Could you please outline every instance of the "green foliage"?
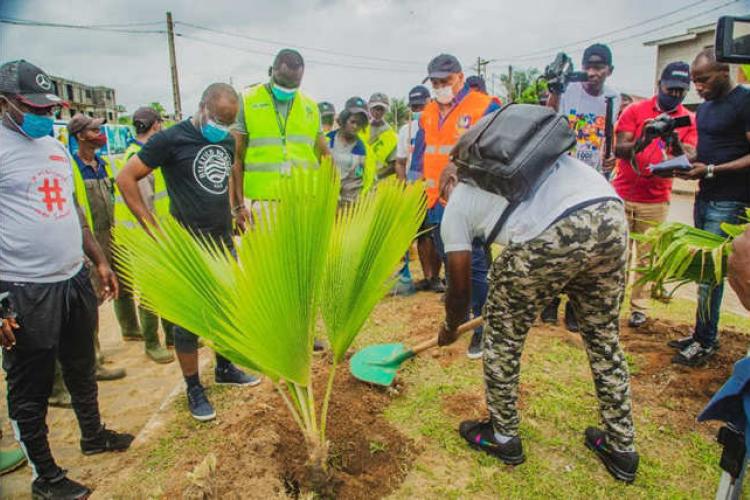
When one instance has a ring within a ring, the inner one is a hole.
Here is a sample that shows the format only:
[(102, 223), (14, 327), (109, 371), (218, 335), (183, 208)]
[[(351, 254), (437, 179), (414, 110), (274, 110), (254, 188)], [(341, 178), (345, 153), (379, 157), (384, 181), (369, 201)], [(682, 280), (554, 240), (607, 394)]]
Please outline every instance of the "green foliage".
[(508, 102), (521, 102), (525, 103), (538, 104), (539, 100), (539, 94), (546, 88), (546, 84), (542, 83), (538, 78), (540, 76), (540, 72), (537, 68), (519, 69), (514, 68), (511, 75), (505, 74), (500, 74), (500, 80), (505, 90), (506, 97)]
[(386, 122), (390, 124), (396, 131), (408, 121), (410, 111), (405, 99), (401, 98), (393, 98), (390, 103), (390, 107), (385, 116)]
[(160, 116), (165, 116), (166, 114), (166, 110), (162, 104), (158, 102), (153, 102), (149, 104), (149, 108), (150, 107), (158, 112)]

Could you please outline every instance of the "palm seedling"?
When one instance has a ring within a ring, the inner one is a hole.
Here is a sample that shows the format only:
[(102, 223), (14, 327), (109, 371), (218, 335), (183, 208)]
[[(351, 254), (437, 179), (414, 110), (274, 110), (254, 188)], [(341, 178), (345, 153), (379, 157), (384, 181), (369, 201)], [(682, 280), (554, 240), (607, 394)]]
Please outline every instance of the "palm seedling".
[[(416, 233), (426, 210), (422, 185), (406, 185), (394, 179), (386, 180), (352, 206), (336, 213), (340, 182), (329, 163), (317, 169), (295, 169), (279, 183), (281, 201), (236, 242), (236, 260), (226, 247), (195, 236), (171, 218), (162, 219), (152, 237), (142, 230), (117, 227), (117, 255), (122, 263), (124, 280), (130, 284), (143, 304), (170, 321), (200, 335), (213, 349), (240, 365), (262, 372), (273, 382), (305, 438), (312, 466), (325, 471), (327, 458), (326, 417), (335, 370), (377, 302), (389, 288), (392, 274)], [(312, 355), (316, 322), (322, 316), (333, 354), (333, 362), (321, 405), (316, 404), (313, 390)]]

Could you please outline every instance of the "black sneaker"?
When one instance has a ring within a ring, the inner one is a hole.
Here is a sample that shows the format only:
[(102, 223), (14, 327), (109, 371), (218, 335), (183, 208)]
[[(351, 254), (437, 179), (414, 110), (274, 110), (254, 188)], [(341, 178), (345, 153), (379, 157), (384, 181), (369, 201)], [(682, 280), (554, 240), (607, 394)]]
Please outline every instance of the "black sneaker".
[(483, 337), (481, 330), (477, 332), (474, 332), (469, 346), (467, 352), (467, 357), (470, 359), (478, 359), (482, 357), (483, 349), (482, 341)]
[(511, 465), (519, 465), (525, 461), (521, 441), (519, 437), (514, 437), (505, 444), (501, 444), (496, 441), (492, 424), (489, 420), (483, 421), (468, 420), (460, 423), (459, 432), (472, 448), (483, 451), (498, 458), (505, 463)]
[(247, 386), (255, 386), (261, 383), (262, 379), (251, 374), (246, 373), (238, 368), (233, 364), (229, 364), (223, 368), (215, 368), (215, 383), (222, 385)]
[(703, 364), (713, 357), (718, 350), (716, 344), (708, 347), (703, 347), (698, 341), (693, 341), (692, 343), (683, 349), (672, 358), (672, 363), (679, 364), (686, 366), (695, 367)]
[(585, 432), (585, 445), (595, 453), (603, 463), (612, 476), (616, 479), (624, 482), (631, 483), (635, 480), (637, 470), (639, 462), (639, 456), (637, 452), (620, 452), (608, 445), (605, 433), (599, 429), (594, 427), (588, 427)]
[(200, 384), (187, 388), (187, 399), (189, 411), (194, 418), (199, 421), (208, 421), (214, 419), (216, 415), (215, 411), (205, 394), (205, 390)]
[(444, 293), (446, 289), (445, 290), (445, 286), (442, 281), (439, 277), (435, 277), (430, 280), (430, 290), (436, 293)]
[(632, 328), (638, 328), (644, 325), (647, 320), (647, 316), (643, 312), (639, 311), (633, 311), (630, 316), (628, 322), (628, 326)]
[(558, 323), (558, 316), (559, 300), (554, 300), (549, 304), (548, 304), (542, 312), (540, 316), (542, 322), (553, 325)]
[(414, 283), (414, 288), (415, 286), (416, 291), (426, 291), (430, 290), (430, 280), (426, 279), (422, 279)]
[(695, 342), (695, 338), (691, 335), (680, 339), (671, 340), (666, 344), (670, 347), (681, 351), (694, 342)]
[(320, 340), (316, 338), (315, 340), (314, 338), (313, 349), (314, 353), (319, 354), (321, 354), (327, 349), (328, 345), (324, 340)]
[(62, 471), (56, 478), (48, 479), (38, 476), (32, 483), (32, 498), (35, 500), (49, 499), (62, 500), (74, 500), (87, 498), (92, 492), (89, 488), (77, 482), (67, 478), (65, 475), (66, 471)]
[(81, 452), (85, 455), (92, 455), (107, 452), (118, 452), (123, 451), (129, 448), (134, 438), (133, 434), (121, 433), (107, 429), (103, 425), (99, 432), (95, 437), (89, 438), (82, 438), (80, 441)]
[(567, 330), (574, 333), (579, 331), (579, 327), (578, 322), (576, 318), (575, 313), (569, 300), (565, 307), (565, 316), (564, 320), (565, 324)]

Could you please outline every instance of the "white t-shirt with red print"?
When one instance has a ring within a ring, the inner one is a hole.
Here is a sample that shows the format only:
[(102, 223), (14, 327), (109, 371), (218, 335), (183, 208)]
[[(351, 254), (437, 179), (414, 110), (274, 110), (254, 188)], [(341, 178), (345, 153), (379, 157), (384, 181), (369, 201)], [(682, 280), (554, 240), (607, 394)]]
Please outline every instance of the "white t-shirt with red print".
[(19, 282), (52, 283), (66, 280), (72, 277), (80, 270), (83, 263), (82, 233), (74, 202), (74, 182), (70, 157), (65, 147), (51, 136), (33, 140), (0, 123), (0, 281)]

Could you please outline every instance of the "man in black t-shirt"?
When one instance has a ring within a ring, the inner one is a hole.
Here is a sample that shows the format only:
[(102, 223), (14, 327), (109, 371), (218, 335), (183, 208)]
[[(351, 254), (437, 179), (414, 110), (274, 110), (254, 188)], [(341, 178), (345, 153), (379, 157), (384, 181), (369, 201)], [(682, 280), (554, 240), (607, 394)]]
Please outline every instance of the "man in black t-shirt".
[[(136, 155), (131, 158), (117, 177), (117, 182), (126, 203), (142, 225), (155, 224), (154, 218), (141, 197), (137, 182), (160, 166), (164, 177), (169, 198), (171, 215), (188, 229), (222, 243), (232, 248), (232, 222), (228, 186), (233, 161), (234, 139), (228, 132), (238, 113), (239, 99), (232, 86), (215, 82), (204, 91), (197, 115), (153, 136)], [(215, 413), (199, 380), (198, 368), (197, 337), (177, 325), (174, 330), (175, 349), (187, 386), (188, 405), (194, 418), (202, 421), (214, 419)], [(216, 383), (235, 385), (257, 385), (261, 379), (244, 373), (217, 353)]]
[[(713, 49), (705, 49), (694, 60), (691, 73), (696, 90), (705, 101), (697, 109), (696, 122), (698, 135), (697, 160), (683, 177), (699, 180), (699, 190), (696, 196), (694, 211), (695, 226), (715, 234), (727, 236), (721, 229), (721, 223), (738, 223), (750, 204), (750, 90), (732, 83), (728, 64), (718, 62)], [(695, 330), (692, 336), (670, 342), (670, 346), (681, 350), (672, 360), (676, 363), (691, 366), (697, 366), (713, 356), (718, 348), (717, 333), (723, 290), (722, 284), (712, 290), (709, 286), (701, 285), (699, 291)]]

